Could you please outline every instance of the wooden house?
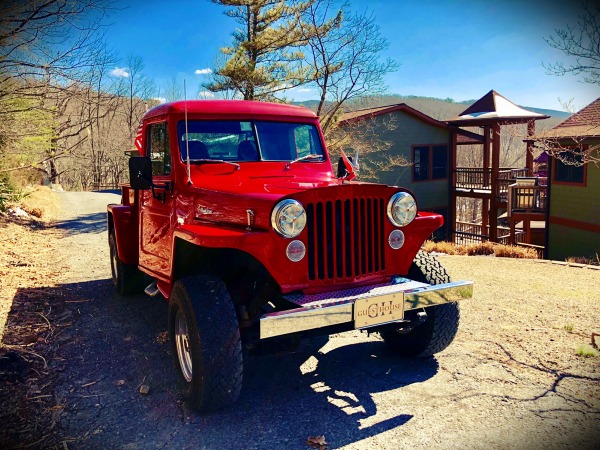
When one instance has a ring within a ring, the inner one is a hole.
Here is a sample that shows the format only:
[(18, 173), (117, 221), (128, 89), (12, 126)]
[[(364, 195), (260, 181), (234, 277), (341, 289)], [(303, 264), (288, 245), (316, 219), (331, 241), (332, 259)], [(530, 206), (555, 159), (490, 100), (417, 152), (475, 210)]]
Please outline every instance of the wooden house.
[[(536, 208), (527, 210), (530, 215), (523, 217), (519, 216), (525, 203), (525, 195), (535, 191), (543, 191), (546, 187), (529, 186), (532, 182), (525, 179), (533, 175), (533, 154), (528, 150), (525, 167), (500, 167), (500, 134), (502, 125), (527, 124), (528, 135), (534, 135), (536, 120), (550, 117), (523, 109), (496, 92), (492, 90), (457, 116), (447, 121), (439, 121), (405, 104), (399, 104), (350, 112), (341, 117), (340, 127), (354, 126), (368, 128), (371, 135), (390, 143), (385, 154), (402, 156), (411, 165), (407, 167), (388, 166), (377, 173), (377, 181), (391, 185), (399, 185), (409, 188), (416, 194), (420, 209), (439, 213), (445, 216), (445, 228), (434, 235), (436, 239), (451, 240), (459, 243), (489, 241), (507, 243), (512, 242), (537, 243), (543, 246), (545, 236), (540, 237), (533, 231), (540, 220), (545, 220), (544, 205), (538, 202)], [(481, 200), (481, 221), (476, 223), (458, 221), (456, 215), (456, 204), (459, 197)], [(457, 167), (457, 147), (469, 144), (476, 151), (477, 167)], [(498, 227), (508, 216), (512, 217), (514, 225), (512, 237), (508, 228)], [(530, 187), (529, 192), (510, 187), (516, 184)], [(509, 204), (510, 193), (516, 198)], [(380, 159), (383, 155), (369, 155)]]
[(549, 151), (554, 157), (549, 158), (548, 181), (546, 258), (556, 260), (563, 260), (569, 257), (583, 257), (596, 260), (600, 252), (600, 97), (593, 102), (550, 130), (534, 135), (531, 141), (536, 146)]
[(434, 234), (434, 239), (447, 240), (451, 237), (449, 225), (451, 215), (448, 210), (450, 202), (450, 162), (453, 157), (451, 153), (451, 132), (448, 124), (437, 120), (405, 104), (401, 103), (382, 107), (359, 110), (344, 114), (340, 121), (340, 127), (358, 129), (371, 136), (372, 140), (384, 141), (388, 144), (384, 151), (369, 153), (369, 159), (384, 163), (387, 156), (400, 156), (411, 165), (392, 165), (378, 169), (376, 180), (382, 183), (406, 187), (415, 193), (419, 205), (419, 209), (439, 213), (445, 217), (445, 226)]

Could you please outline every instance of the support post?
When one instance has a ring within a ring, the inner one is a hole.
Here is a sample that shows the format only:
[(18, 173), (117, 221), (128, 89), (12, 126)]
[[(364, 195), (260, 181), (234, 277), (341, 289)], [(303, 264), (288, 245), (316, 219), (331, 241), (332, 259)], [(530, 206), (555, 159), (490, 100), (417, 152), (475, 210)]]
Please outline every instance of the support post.
[(450, 187), (450, 207), (448, 213), (450, 217), (450, 241), (455, 243), (455, 235), (457, 215), (456, 211), (457, 205), (456, 182), (457, 151), (457, 128), (453, 128), (451, 131), (451, 138), (450, 173), (451, 186)]
[(535, 120), (530, 120), (527, 124), (527, 135), (528, 139), (526, 145), (527, 145), (526, 156), (526, 167), (528, 170), (528, 176), (533, 176), (533, 143), (530, 138), (535, 134)]
[(489, 172), (490, 164), (490, 132), (491, 130), (489, 126), (484, 126), (484, 132), (483, 155), (483, 181), (484, 181), (483, 185), (483, 189), (487, 189), (490, 183), (490, 176)]
[(490, 241), (494, 242), (498, 242), (498, 236), (497, 232), (498, 220), (499, 186), (500, 145), (500, 124), (494, 123), (492, 127), (492, 156), (491, 179), (490, 224)]

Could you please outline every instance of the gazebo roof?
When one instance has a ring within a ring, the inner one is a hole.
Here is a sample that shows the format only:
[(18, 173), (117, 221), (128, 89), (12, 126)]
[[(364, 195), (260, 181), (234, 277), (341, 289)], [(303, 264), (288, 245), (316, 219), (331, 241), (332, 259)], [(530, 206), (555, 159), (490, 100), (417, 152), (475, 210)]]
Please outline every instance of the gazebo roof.
[(532, 120), (545, 119), (550, 117), (550, 116), (530, 111), (518, 106), (500, 94), (492, 90), (485, 95), (464, 111), (458, 116), (452, 118), (447, 121), (450, 125), (467, 126), (481, 125), (495, 123), (522, 123)]

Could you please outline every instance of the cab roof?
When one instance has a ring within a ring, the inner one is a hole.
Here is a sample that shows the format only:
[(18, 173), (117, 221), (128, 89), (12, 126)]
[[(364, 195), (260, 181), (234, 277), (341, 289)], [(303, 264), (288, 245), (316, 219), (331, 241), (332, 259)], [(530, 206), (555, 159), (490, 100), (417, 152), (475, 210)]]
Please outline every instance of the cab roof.
[(153, 108), (145, 114), (144, 119), (148, 118), (170, 114), (181, 114), (185, 113), (186, 109), (188, 114), (204, 114), (212, 116), (236, 116), (240, 115), (249, 116), (282, 116), (302, 118), (316, 118), (317, 116), (310, 110), (304, 107), (292, 105), (254, 101), (236, 100), (190, 100), (186, 101), (179, 101), (161, 104)]

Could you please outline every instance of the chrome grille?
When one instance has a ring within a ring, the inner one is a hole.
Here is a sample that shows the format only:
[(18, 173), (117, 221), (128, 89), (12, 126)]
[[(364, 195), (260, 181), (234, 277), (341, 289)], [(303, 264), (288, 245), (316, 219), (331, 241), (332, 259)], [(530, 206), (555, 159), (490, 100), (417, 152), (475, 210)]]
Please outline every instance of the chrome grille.
[(355, 198), (349, 199), (310, 203), (306, 207), (308, 237), (307, 248), (309, 279), (316, 280), (349, 278), (381, 272), (385, 269), (384, 247), (385, 239), (384, 235), (385, 205), (383, 198)]

